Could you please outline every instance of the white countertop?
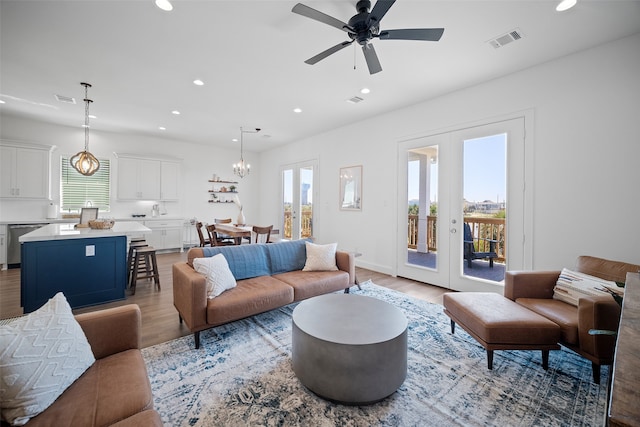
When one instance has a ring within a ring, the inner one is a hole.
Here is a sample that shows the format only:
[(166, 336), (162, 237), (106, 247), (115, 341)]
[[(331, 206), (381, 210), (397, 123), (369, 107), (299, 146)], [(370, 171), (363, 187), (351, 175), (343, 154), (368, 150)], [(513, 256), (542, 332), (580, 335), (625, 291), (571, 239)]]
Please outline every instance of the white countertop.
[[(46, 219), (34, 219), (0, 220), (0, 225), (25, 224), (45, 224), (66, 223), (77, 224), (80, 218), (60, 218)], [(162, 215), (155, 217), (150, 216), (144, 217), (124, 217), (120, 218), (116, 217), (114, 218), (116, 222), (137, 222), (152, 221), (175, 220), (187, 220), (183, 217), (175, 216), (166, 216)]]
[(25, 242), (73, 239), (96, 238), (107, 237), (123, 236), (142, 233), (151, 232), (149, 228), (137, 222), (129, 221), (115, 222), (113, 228), (109, 229), (74, 228), (74, 224), (50, 224), (23, 235), (19, 239), (20, 243)]

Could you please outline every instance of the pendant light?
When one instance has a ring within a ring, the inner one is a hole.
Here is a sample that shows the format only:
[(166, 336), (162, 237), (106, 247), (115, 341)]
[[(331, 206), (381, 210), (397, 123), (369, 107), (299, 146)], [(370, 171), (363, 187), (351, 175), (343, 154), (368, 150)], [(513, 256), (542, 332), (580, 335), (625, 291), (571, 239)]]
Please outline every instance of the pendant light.
[(243, 178), (250, 173), (250, 165), (248, 164), (245, 165), (245, 162), (243, 158), (243, 137), (244, 133), (258, 133), (261, 129), (256, 127), (254, 131), (246, 131), (240, 126), (240, 140), (241, 144), (240, 157), (240, 161), (233, 165), (234, 174), (242, 178)]
[(92, 85), (88, 83), (81, 83), (85, 88), (85, 96), (84, 100), (85, 104), (85, 122), (84, 126), (85, 142), (84, 151), (80, 151), (70, 159), (71, 166), (84, 176), (90, 176), (99, 170), (100, 164), (97, 158), (88, 151), (89, 137), (89, 104), (94, 101), (88, 98), (88, 88)]

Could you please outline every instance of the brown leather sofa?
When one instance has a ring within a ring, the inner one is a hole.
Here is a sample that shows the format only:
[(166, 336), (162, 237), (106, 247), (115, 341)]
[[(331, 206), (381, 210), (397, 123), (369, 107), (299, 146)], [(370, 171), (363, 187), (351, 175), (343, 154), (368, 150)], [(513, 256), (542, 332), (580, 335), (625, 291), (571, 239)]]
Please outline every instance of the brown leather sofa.
[(86, 426), (163, 426), (159, 415), (153, 408), (153, 397), (145, 364), (140, 351), (140, 337), (141, 315), (139, 307), (134, 304), (76, 315), (75, 317), (84, 331), (96, 359), (95, 363), (62, 394), (51, 406), (28, 422), (26, 426)]
[[(195, 271), (193, 267), (193, 259), (211, 255), (208, 248), (190, 248), (187, 254), (187, 262), (175, 263), (172, 267), (174, 304), (179, 313), (180, 322), (184, 322), (194, 334), (195, 347), (200, 348), (200, 331), (281, 307), (296, 301), (300, 301), (315, 296), (341, 290), (347, 291), (349, 287), (355, 284), (355, 266), (353, 254), (340, 251), (336, 251), (336, 264), (339, 271), (304, 271), (298, 270), (282, 271), (271, 265), (271, 274), (241, 279), (236, 278), (237, 286), (212, 299), (207, 299), (206, 281), (205, 276)], [(223, 254), (229, 251), (260, 249), (266, 251), (263, 260), (261, 255), (255, 256), (250, 262), (264, 262), (268, 265), (274, 264), (275, 255), (280, 255), (280, 261), (286, 264), (286, 260), (282, 260), (283, 253), (277, 254), (272, 253), (288, 245), (299, 244), (292, 242), (284, 242), (269, 244), (256, 244), (236, 246), (218, 247), (215, 251)]]
[[(617, 331), (621, 312), (619, 304), (609, 295), (581, 297), (578, 307), (553, 299), (554, 288), (561, 271), (507, 271), (505, 275), (505, 285), (504, 296), (534, 312), (551, 320), (561, 327), (561, 335), (560, 344), (574, 351), (592, 362), (594, 383), (600, 384), (600, 365), (612, 365), (616, 340), (615, 336), (607, 335), (590, 335), (589, 331), (595, 329)], [(632, 264), (588, 256), (580, 256), (572, 270), (604, 279), (623, 283), (626, 279), (626, 273), (640, 271), (640, 266)]]

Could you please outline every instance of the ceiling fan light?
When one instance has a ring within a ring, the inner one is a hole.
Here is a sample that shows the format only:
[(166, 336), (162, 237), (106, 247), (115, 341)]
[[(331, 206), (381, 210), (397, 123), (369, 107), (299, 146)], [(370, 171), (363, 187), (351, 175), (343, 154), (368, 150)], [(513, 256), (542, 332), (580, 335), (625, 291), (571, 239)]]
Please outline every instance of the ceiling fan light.
[(565, 11), (571, 8), (576, 5), (577, 1), (578, 0), (561, 0), (559, 4), (557, 5), (556, 10), (556, 11), (560, 12)]

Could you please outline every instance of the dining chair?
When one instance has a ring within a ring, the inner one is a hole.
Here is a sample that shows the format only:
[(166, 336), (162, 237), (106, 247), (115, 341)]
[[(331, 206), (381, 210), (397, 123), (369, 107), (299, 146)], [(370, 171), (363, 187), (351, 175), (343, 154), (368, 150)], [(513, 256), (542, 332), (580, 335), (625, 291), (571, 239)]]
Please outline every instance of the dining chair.
[[(270, 235), (273, 227), (273, 225), (269, 225), (271, 226), (262, 227), (258, 226), (253, 226), (252, 229), (253, 233), (255, 233), (255, 243), (271, 243), (270, 239)], [(265, 236), (264, 239), (261, 239), (261, 236)]]
[(215, 224), (211, 224), (206, 226), (209, 236), (209, 241), (211, 242), (211, 246), (220, 246), (235, 245), (235, 240), (232, 238), (229, 240), (222, 239), (218, 237), (218, 233), (216, 231)]
[(202, 222), (197, 222), (196, 224), (196, 228), (200, 243), (200, 247), (203, 247), (209, 245), (211, 243), (209, 239), (204, 237), (202, 230), (203, 224)]

